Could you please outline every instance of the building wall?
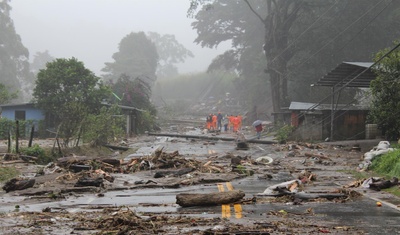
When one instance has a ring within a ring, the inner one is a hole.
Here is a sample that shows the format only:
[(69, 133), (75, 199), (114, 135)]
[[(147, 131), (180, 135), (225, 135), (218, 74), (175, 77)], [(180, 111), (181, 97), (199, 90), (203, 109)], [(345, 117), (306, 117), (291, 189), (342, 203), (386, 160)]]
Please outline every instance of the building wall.
[[(291, 118), (292, 127), (297, 125), (297, 127), (293, 134), (291, 139), (296, 140), (325, 140), (328, 136), (330, 139), (331, 127), (331, 112), (328, 110), (322, 111), (322, 115), (308, 114), (302, 114), (302, 112), (297, 110), (298, 111), (292, 111)], [(338, 111), (335, 113), (333, 131), (334, 131), (333, 140), (365, 139), (366, 121), (367, 111), (356, 110)]]
[(292, 112), (292, 118), (298, 119), (296, 120), (292, 120), (292, 124), (294, 123), (293, 122), (298, 124), (298, 125), (291, 137), (293, 137), (291, 139), (300, 141), (301, 140), (313, 141), (315, 140), (320, 141), (322, 138), (322, 128), (321, 119), (322, 115), (320, 114), (303, 114), (298, 111), (294, 111), (296, 112)]
[(28, 120), (42, 120), (44, 119), (44, 115), (42, 111), (32, 107), (3, 107), (2, 112), (2, 117), (5, 118), (12, 120), (15, 120), (15, 111), (25, 111), (25, 119)]

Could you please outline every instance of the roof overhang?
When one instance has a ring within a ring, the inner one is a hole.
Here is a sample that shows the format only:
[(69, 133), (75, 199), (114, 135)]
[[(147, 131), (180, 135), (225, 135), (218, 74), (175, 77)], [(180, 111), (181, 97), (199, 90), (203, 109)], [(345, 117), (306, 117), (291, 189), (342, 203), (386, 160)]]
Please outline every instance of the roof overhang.
[(375, 73), (371, 70), (371, 66), (375, 63), (369, 62), (343, 62), (337, 66), (337, 67), (321, 78), (318, 81), (315, 85), (320, 86), (334, 87), (335, 86), (340, 87), (347, 86), (345, 87), (370, 88), (370, 82), (376, 78)]

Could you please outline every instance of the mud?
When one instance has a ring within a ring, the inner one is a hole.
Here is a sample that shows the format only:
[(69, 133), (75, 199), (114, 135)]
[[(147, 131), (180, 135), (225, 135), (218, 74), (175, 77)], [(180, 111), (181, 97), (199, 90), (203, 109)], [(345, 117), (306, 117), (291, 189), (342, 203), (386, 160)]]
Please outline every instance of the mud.
[[(141, 136), (119, 144), (129, 147), (128, 151), (107, 149), (99, 151), (82, 148), (73, 154), (84, 158), (84, 164), (93, 164), (94, 159), (97, 165), (114, 178), (113, 183), (105, 180), (103, 187), (73, 187), (82, 175), (96, 174), (92, 171), (74, 173), (63, 167), (60, 171), (42, 175), (36, 173), (45, 167), (29, 163), (14, 163), (24, 176), (35, 177), (36, 183), (32, 188), (0, 194), (1, 212), (0, 216), (0, 234), (320, 234), (324, 233), (337, 234), (395, 234), (400, 230), (397, 222), (400, 214), (397, 208), (397, 198), (387, 193), (371, 191), (359, 188), (346, 188), (345, 186), (356, 180), (352, 174), (361, 160), (363, 154), (377, 144), (380, 140), (309, 144), (304, 143), (270, 144), (249, 143), (249, 150), (237, 150), (235, 141), (208, 140), (149, 136)], [(208, 193), (232, 189), (244, 191), (246, 195), (243, 200), (231, 205), (211, 206), (199, 206), (183, 208), (176, 204), (176, 195), (180, 193)], [(269, 186), (294, 179), (303, 179), (299, 189), (310, 194), (345, 193), (346, 196), (333, 199), (319, 198), (308, 200), (299, 200), (290, 195), (278, 197), (267, 197), (258, 195)], [(184, 167), (194, 167), (193, 171), (180, 175), (171, 174), (158, 178), (154, 178), (155, 172), (176, 171)], [(119, 159), (123, 164), (119, 167), (101, 166), (98, 160), (105, 158)], [(274, 161), (267, 163), (257, 162), (256, 158), (269, 156)], [(234, 170), (232, 159), (239, 156), (241, 160), (239, 166)], [(204, 134), (199, 130), (191, 129), (190, 134)], [(374, 200), (379, 200), (384, 203), (382, 207), (377, 207)], [(51, 141), (40, 140), (41, 144), (51, 146)], [(305, 172), (310, 172), (314, 176), (307, 175), (309, 179), (301, 178)], [(232, 133), (221, 133), (226, 137), (236, 138)], [(353, 152), (355, 143), (361, 148)], [(252, 138), (252, 133), (248, 132), (246, 138)], [(127, 168), (129, 164), (136, 167)]]

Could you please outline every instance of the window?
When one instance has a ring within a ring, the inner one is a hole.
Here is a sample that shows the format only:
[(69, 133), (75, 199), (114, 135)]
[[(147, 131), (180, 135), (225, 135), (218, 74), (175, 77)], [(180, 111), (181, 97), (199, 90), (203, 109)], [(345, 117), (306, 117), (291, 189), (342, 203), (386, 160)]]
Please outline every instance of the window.
[(26, 112), (22, 110), (16, 110), (15, 113), (15, 120), (25, 120), (26, 116)]

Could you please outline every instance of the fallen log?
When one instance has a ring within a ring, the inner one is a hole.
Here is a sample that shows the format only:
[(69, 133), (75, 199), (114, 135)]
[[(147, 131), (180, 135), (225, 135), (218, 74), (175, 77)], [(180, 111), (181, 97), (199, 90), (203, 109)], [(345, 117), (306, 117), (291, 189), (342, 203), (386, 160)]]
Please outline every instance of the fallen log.
[(159, 171), (154, 174), (154, 178), (161, 178), (167, 176), (172, 176), (177, 177), (182, 175), (187, 174), (195, 170), (195, 168), (182, 168), (184, 169), (175, 170), (163, 171)]
[(1, 188), (7, 193), (11, 191), (20, 190), (22, 190), (28, 188), (33, 187), (35, 183), (35, 179), (23, 179), (13, 178), (5, 183), (5, 185)]
[(113, 166), (114, 167), (119, 167), (121, 165), (121, 161), (118, 159), (110, 158), (106, 158), (108, 159), (102, 159), (100, 160), (101, 162), (109, 164)]
[(100, 177), (94, 178), (83, 177), (79, 179), (78, 180), (75, 184), (74, 187), (85, 187), (90, 186), (101, 187), (105, 186), (103, 184), (103, 178)]
[(76, 173), (79, 172), (84, 171), (88, 171), (92, 169), (92, 166), (88, 165), (83, 165), (74, 164), (70, 165), (68, 169), (72, 172)]
[(369, 188), (376, 191), (381, 191), (379, 190), (390, 188), (394, 186), (398, 185), (398, 178), (395, 177), (394, 176), (392, 180), (383, 180), (375, 182), (369, 184)]
[(323, 198), (330, 200), (337, 198), (342, 198), (347, 197), (347, 195), (343, 193), (310, 193), (298, 192), (300, 193), (295, 193), (294, 196), (296, 198), (304, 200), (310, 200), (314, 199)]
[(176, 197), (176, 203), (181, 206), (183, 207), (196, 206), (212, 206), (217, 205), (228, 204), (236, 202), (242, 199), (245, 195), (246, 194), (242, 191), (234, 190), (232, 191), (220, 192), (205, 194), (190, 194), (186, 193), (178, 194)]

